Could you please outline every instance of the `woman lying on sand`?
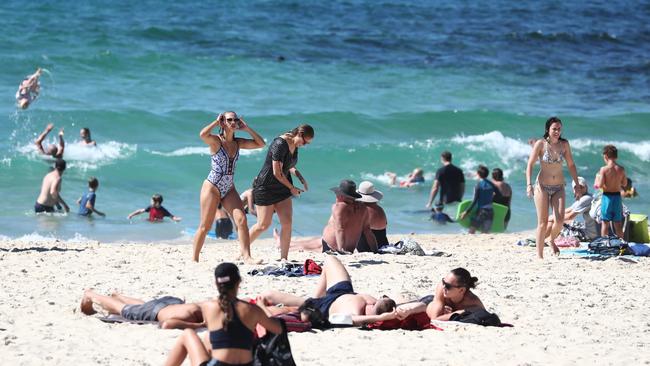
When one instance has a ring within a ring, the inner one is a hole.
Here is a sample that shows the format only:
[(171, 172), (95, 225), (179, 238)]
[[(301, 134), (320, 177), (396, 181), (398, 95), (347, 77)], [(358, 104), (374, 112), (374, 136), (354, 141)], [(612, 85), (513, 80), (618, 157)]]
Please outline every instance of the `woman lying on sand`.
[(418, 301), (398, 306), (397, 310), (398, 314), (398, 318), (404, 318), (409, 315), (425, 311), (430, 319), (446, 321), (455, 313), (461, 314), (467, 310), (470, 311), (485, 309), (481, 301), (470, 289), (476, 288), (477, 278), (471, 276), (469, 272), (463, 268), (456, 268), (446, 275), (436, 287), (435, 293), (432, 298), (428, 296)]

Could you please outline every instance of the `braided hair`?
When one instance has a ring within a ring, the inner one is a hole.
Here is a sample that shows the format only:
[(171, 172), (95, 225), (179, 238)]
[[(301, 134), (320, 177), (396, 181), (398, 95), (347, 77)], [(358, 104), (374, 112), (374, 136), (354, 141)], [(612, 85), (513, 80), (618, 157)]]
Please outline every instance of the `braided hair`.
[(233, 308), (232, 303), (236, 298), (236, 292), (241, 280), (238, 267), (234, 263), (225, 262), (220, 264), (216, 267), (214, 272), (216, 285), (219, 293), (218, 299), (219, 305), (224, 314), (223, 327), (226, 331), (228, 324), (232, 321), (234, 308)]

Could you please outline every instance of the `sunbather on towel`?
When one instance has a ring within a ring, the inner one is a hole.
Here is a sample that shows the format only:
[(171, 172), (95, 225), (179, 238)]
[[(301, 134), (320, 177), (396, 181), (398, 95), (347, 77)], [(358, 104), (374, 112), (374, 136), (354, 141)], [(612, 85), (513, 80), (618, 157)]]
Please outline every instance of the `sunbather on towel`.
[(81, 303), (80, 308), (83, 313), (87, 315), (92, 315), (97, 312), (92, 308), (95, 303), (110, 314), (120, 315), (128, 320), (143, 321), (158, 321), (162, 329), (181, 329), (188, 328), (195, 329), (205, 326), (201, 310), (198, 304), (190, 303), (186, 303), (181, 299), (170, 296), (166, 296), (146, 302), (142, 300), (129, 297), (115, 292), (110, 296), (106, 296), (98, 294), (93, 289), (87, 289), (84, 293)]
[[(354, 292), (348, 271), (337, 258), (332, 256), (326, 256), (314, 297), (310, 298), (303, 298), (295, 295), (272, 290), (265, 292), (261, 297), (263, 304), (269, 305), (282, 303), (287, 306), (300, 306), (305, 314), (305, 307), (313, 312), (313, 316), (321, 318), (328, 319), (330, 313), (339, 313), (350, 314), (354, 325), (360, 325), (377, 321), (394, 319), (397, 315), (394, 300), (384, 296), (378, 299), (366, 294), (359, 294)], [(308, 320), (313, 322), (311, 315)]]
[(397, 310), (399, 320), (405, 318), (409, 315), (426, 311), (427, 315), (433, 320), (438, 320), (447, 321), (455, 313), (462, 313), (466, 310), (477, 310), (485, 308), (480, 299), (470, 290), (476, 287), (477, 278), (471, 276), (469, 272), (463, 268), (456, 268), (446, 275), (436, 287), (435, 294), (431, 297), (427, 297), (415, 302), (400, 305)]

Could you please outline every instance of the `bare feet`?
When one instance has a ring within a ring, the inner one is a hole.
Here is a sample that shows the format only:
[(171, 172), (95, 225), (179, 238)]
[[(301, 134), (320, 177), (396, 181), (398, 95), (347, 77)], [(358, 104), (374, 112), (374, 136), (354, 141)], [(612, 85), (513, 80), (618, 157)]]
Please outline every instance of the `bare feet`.
[(552, 240), (550, 243), (550, 244), (553, 251), (553, 255), (555, 256), (559, 256), (560, 254), (560, 250), (557, 246)]
[[(249, 256), (250, 257), (243, 257), (243, 258), (244, 263), (247, 264), (255, 264), (255, 265), (264, 263), (262, 259), (255, 259)], [(241, 258), (242, 258), (242, 257), (238, 257)]]
[(81, 312), (87, 315), (92, 315), (96, 313), (96, 312), (93, 307), (93, 303), (89, 294), (89, 293), (93, 290), (89, 289), (85, 291), (80, 304), (80, 308)]

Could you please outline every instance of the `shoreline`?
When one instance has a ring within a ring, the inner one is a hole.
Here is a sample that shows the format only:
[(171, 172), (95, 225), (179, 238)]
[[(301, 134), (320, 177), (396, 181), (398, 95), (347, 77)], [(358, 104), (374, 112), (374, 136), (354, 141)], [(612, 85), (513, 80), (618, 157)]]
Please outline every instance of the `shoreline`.
[[(348, 267), (356, 291), (377, 296), (384, 294), (405, 299), (431, 294), (438, 280), (454, 267), (465, 267), (480, 280), (475, 291), (490, 312), (496, 312), (503, 322), (513, 324), (514, 328), (490, 328), (452, 323), (438, 323), (444, 331), (364, 331), (352, 328), (288, 334), (297, 365), (366, 364), (477, 364), (533, 365), (591, 363), (596, 360), (601, 364), (642, 364), (650, 359), (642, 350), (650, 346), (650, 326), (644, 314), (644, 305), (650, 301), (647, 285), (650, 281), (648, 258), (635, 258), (636, 264), (614, 258), (599, 262), (565, 255), (537, 260), (534, 248), (514, 246), (516, 239), (530, 236), (530, 231), (510, 234), (460, 235), (448, 234), (411, 236), (425, 249), (435, 249), (449, 253), (452, 257), (428, 257), (385, 255), (363, 253), (339, 257)], [(171, 294), (192, 301), (201, 301), (215, 296), (212, 271), (219, 262), (232, 260), (238, 253), (238, 243), (206, 242), (199, 263), (190, 262), (191, 244), (111, 243), (0, 240), (0, 260), (5, 296), (0, 299), (0, 334), (5, 342), (0, 355), (8, 364), (101, 364), (121, 365), (162, 364), (180, 331), (159, 329), (152, 325), (108, 324), (80, 313), (78, 307), (84, 288), (94, 288), (103, 294), (116, 289), (128, 295), (145, 299)], [(245, 274), (256, 266), (240, 265), (243, 278), (240, 297), (253, 296), (271, 287), (305, 296), (311, 293), (316, 283), (314, 278), (255, 277)], [(273, 264), (278, 253), (271, 239), (264, 239), (252, 245), (253, 255)], [(300, 262), (308, 258), (322, 260), (322, 253), (290, 252), (290, 259)], [(389, 242), (399, 240), (401, 235), (389, 235)]]

